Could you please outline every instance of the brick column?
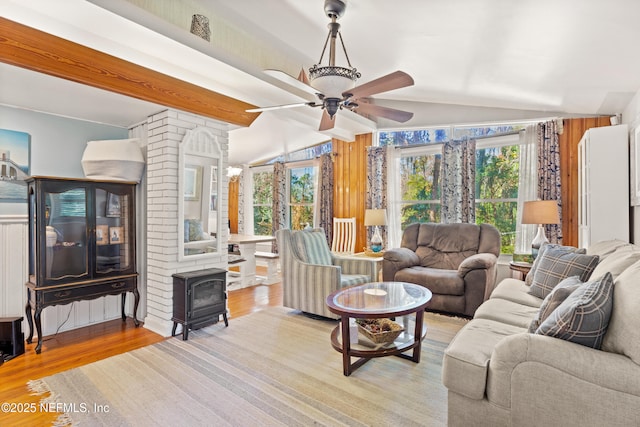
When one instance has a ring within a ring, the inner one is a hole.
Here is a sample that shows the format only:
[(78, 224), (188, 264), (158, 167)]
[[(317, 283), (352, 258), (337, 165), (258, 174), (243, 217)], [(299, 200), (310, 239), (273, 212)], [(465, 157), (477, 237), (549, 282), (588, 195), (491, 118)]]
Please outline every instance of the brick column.
[[(228, 163), (228, 124), (199, 116), (169, 109), (148, 118), (147, 175), (147, 223), (140, 226), (147, 226), (147, 253), (139, 256), (146, 258), (147, 278), (147, 315), (145, 319), (145, 327), (164, 336), (169, 336), (173, 325), (171, 320), (173, 309), (173, 281), (172, 274), (215, 267), (227, 268), (227, 251), (228, 229), (225, 225), (228, 221), (228, 187), (225, 173)], [(204, 259), (179, 261), (178, 254), (178, 221), (178, 207), (180, 192), (178, 188), (178, 179), (179, 147), (187, 131), (198, 127), (204, 127), (216, 135), (218, 143), (223, 154), (222, 163), (222, 194), (217, 195), (222, 217), (217, 238), (222, 239), (222, 251)]]

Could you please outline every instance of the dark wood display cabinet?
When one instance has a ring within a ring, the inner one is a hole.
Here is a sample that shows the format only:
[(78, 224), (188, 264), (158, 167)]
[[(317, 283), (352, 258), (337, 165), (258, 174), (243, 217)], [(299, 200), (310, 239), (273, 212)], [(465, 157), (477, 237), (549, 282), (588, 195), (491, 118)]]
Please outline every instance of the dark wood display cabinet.
[(139, 299), (136, 268), (135, 183), (47, 177), (31, 177), (26, 180), (28, 185), (29, 241), (29, 280), (26, 284), (28, 293), (26, 312), (29, 328), (28, 343), (32, 342), (34, 320), (38, 338), (36, 353), (40, 353), (42, 344), (41, 312), (46, 307), (112, 295), (122, 295), (122, 320), (126, 320), (125, 309), (126, 293), (131, 292), (134, 296), (133, 322), (139, 325), (136, 315)]

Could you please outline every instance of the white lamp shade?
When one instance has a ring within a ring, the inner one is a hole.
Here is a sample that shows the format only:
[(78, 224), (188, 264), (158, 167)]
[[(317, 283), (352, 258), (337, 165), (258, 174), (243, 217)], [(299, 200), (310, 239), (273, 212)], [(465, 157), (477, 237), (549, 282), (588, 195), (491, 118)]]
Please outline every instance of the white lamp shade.
[(560, 220), (559, 217), (557, 200), (539, 200), (537, 201), (532, 201), (524, 202), (522, 218), (522, 224), (559, 224)]
[(385, 209), (365, 209), (364, 226), (383, 226), (387, 225), (387, 218)]

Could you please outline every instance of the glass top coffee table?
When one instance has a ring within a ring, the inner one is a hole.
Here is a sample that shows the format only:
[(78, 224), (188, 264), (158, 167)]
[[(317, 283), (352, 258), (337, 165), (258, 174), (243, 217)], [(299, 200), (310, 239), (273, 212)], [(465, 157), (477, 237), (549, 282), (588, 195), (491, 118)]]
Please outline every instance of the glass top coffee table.
[[(330, 311), (342, 317), (340, 323), (332, 332), (331, 337), (332, 347), (343, 354), (343, 374), (348, 377), (352, 372), (372, 358), (394, 355), (419, 363), (420, 357), (421, 342), (426, 333), (426, 328), (423, 333), (423, 317), (425, 307), (432, 297), (432, 292), (423, 286), (402, 282), (376, 282), (340, 289), (327, 296), (326, 302)], [(392, 318), (404, 329), (393, 341), (381, 343), (374, 342), (359, 331), (354, 319), (384, 319)], [(358, 357), (357, 362), (351, 363), (351, 357)], [(402, 353), (413, 350), (411, 355)]]

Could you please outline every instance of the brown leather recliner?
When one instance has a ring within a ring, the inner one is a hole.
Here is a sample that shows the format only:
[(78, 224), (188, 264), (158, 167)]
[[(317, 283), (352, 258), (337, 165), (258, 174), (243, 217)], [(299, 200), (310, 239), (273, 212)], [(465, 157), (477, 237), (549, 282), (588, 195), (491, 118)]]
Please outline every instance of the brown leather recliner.
[(390, 249), (385, 252), (383, 263), (383, 280), (406, 282), (422, 285), (432, 291), (433, 297), (426, 309), (464, 315), (472, 317), (479, 305), (488, 298), (494, 288), (497, 270), (497, 258), (500, 253), (501, 236), (499, 232), (494, 226), (487, 224), (478, 225), (465, 223), (448, 224), (430, 223), (415, 223), (408, 226), (404, 231), (400, 248)]

